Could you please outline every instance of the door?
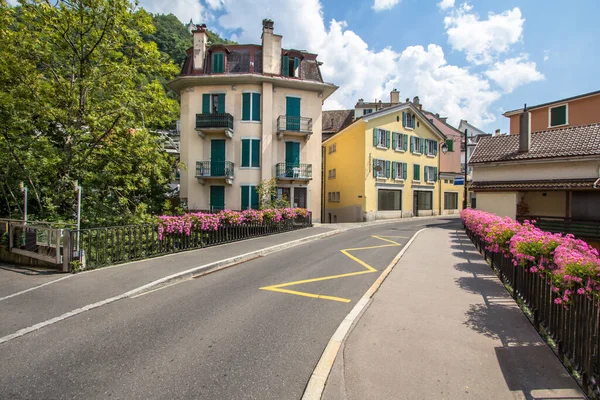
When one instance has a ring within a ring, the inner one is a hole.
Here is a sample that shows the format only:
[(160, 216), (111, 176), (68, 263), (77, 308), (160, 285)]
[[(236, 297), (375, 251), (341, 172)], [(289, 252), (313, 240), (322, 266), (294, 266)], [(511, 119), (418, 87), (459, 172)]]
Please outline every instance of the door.
[(418, 193), (417, 191), (413, 191), (413, 216), (418, 216)]
[(298, 187), (294, 188), (294, 207), (305, 208), (307, 208), (307, 192), (306, 188), (301, 188)]
[(211, 142), (211, 176), (225, 176), (225, 139), (212, 139)]
[(286, 142), (286, 177), (296, 177), (300, 175), (300, 143), (296, 142)]
[(223, 210), (225, 207), (225, 186), (210, 186), (210, 211), (214, 211)]
[(212, 111), (210, 111), (214, 114), (221, 114), (225, 113), (225, 94), (212, 94)]
[(292, 97), (286, 97), (286, 129), (292, 131), (300, 131), (300, 98)]

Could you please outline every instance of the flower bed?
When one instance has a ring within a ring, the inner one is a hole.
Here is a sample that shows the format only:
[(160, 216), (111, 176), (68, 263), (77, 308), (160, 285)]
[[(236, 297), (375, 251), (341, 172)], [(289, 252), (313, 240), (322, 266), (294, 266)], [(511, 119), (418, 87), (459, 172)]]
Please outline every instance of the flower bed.
[(307, 218), (309, 215), (309, 211), (301, 208), (286, 208), (282, 209), (246, 210), (241, 212), (226, 210), (214, 214), (204, 213), (188, 213), (181, 216), (162, 216), (158, 217), (158, 225), (159, 241), (166, 235), (177, 233), (190, 236), (192, 232), (202, 232), (215, 231), (223, 227), (270, 224), (293, 220), (300, 218)]
[(485, 243), (486, 249), (495, 253), (501, 253), (506, 257), (511, 258), (515, 266), (526, 268), (528, 272), (539, 274), (552, 283), (552, 289), (557, 295), (554, 302), (558, 304), (570, 302), (574, 296), (579, 295), (592, 296), (596, 299), (600, 298), (600, 258), (597, 250), (570, 234), (564, 235), (551, 233), (540, 230), (529, 221), (520, 223), (507, 217), (500, 217), (494, 214), (472, 209), (466, 209), (461, 212), (461, 216), (467, 229)]

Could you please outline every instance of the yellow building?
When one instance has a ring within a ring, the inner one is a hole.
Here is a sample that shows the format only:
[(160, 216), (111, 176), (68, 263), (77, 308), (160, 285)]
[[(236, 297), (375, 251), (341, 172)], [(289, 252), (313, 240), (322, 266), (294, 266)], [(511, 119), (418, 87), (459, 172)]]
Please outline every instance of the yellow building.
[[(355, 222), (391, 218), (446, 214), (458, 212), (459, 204), (454, 204), (454, 196), (442, 193), (442, 186), (449, 192), (458, 190), (448, 183), (442, 185), (440, 179), (440, 152), (449, 150), (445, 135), (423, 114), (418, 104), (406, 102), (364, 116), (323, 143), (324, 151), (324, 222)], [(445, 210), (444, 204), (451, 196), (452, 209)]]

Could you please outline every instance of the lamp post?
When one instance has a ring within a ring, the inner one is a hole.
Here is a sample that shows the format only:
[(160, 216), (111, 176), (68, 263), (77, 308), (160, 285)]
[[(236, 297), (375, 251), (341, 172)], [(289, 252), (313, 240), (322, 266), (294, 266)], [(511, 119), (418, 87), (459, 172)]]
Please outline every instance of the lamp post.
[(23, 182), (20, 182), (20, 189), (24, 194), (24, 202), (23, 217), (24, 225), (28, 224), (27, 223), (27, 204), (28, 190), (27, 186), (25, 186)]
[(468, 158), (468, 144), (467, 139), (468, 131), (469, 130), (465, 129), (464, 136), (464, 146), (465, 154), (464, 175), (464, 179), (463, 186), (464, 184), (463, 205), (463, 209), (466, 209), (468, 204), (467, 198), (468, 194), (467, 189), (467, 180)]
[(77, 245), (77, 250), (79, 253), (80, 249), (80, 235), (79, 231), (80, 229), (81, 211), (81, 207), (82, 187), (77, 183), (79, 182), (75, 181), (74, 186), (78, 194), (77, 207), (77, 237), (76, 241)]

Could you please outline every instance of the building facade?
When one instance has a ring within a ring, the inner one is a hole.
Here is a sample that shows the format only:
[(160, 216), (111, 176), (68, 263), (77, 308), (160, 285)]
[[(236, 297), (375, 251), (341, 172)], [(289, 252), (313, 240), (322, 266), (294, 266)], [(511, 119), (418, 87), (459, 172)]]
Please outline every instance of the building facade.
[[(323, 143), (324, 156), (324, 222), (354, 222), (380, 219), (445, 214), (450, 212), (443, 207), (444, 197), (440, 181), (440, 150), (446, 146), (446, 137), (422, 112), (417, 104), (407, 102), (365, 115)], [(457, 204), (452, 203), (452, 212), (458, 212)]]
[[(557, 129), (572, 126), (577, 126), (600, 123), (600, 91), (593, 92), (551, 102), (533, 106), (528, 106), (527, 110), (529, 114), (529, 132), (534, 132), (552, 129)], [(519, 116), (523, 112), (523, 108), (505, 112), (503, 115), (510, 119), (510, 134), (519, 134), (520, 130)]]
[(338, 88), (334, 85), (323, 82), (316, 54), (281, 48), (282, 36), (273, 34), (273, 21), (264, 20), (261, 45), (209, 45), (205, 24), (193, 30), (193, 48), (189, 49), (180, 75), (168, 85), (181, 94), (181, 160), (188, 168), (181, 172), (181, 200), (189, 210), (249, 209), (258, 207), (258, 196), (256, 188), (262, 180), (276, 179), (278, 196), (288, 199), (291, 206), (307, 208), (312, 212), (314, 220), (318, 221), (321, 209), (321, 122), (323, 101)]

